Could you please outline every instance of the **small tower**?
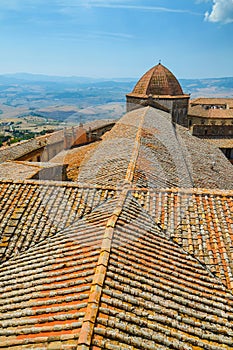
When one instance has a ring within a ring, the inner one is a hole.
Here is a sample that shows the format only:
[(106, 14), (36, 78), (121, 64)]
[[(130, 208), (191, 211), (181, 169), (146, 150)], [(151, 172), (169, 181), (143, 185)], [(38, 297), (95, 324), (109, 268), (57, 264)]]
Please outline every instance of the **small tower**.
[(184, 94), (180, 85), (173, 73), (169, 71), (166, 67), (160, 63), (153, 67), (142, 76), (137, 83), (134, 88), (132, 92), (126, 95), (127, 103), (127, 111), (129, 111), (146, 106), (150, 106), (159, 109), (166, 110), (172, 114), (173, 121), (184, 126), (188, 127), (187, 115), (190, 95)]

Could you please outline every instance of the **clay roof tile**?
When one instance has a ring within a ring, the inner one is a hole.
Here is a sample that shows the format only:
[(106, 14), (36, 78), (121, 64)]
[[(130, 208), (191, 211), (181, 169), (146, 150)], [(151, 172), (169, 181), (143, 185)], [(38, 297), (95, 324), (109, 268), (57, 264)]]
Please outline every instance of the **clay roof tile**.
[(133, 90), (133, 94), (146, 95), (169, 95), (174, 96), (183, 95), (182, 89), (178, 81), (174, 75), (166, 67), (159, 63), (159, 64), (155, 66), (145, 73), (142, 77), (137, 83)]

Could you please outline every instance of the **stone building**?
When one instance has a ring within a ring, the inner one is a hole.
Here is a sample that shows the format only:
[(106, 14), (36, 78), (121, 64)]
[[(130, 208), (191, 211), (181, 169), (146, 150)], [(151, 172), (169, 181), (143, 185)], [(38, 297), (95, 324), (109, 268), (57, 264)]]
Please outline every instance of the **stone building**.
[(0, 147), (0, 178), (21, 179), (37, 178), (44, 179), (64, 180), (67, 179), (66, 172), (66, 164), (63, 160), (58, 162), (54, 162), (54, 159), (64, 151), (70, 149), (95, 142), (101, 139), (102, 135), (108, 131), (114, 126), (115, 122), (114, 120), (98, 120), (74, 127), (68, 128), (49, 134), (4, 147)]
[(183, 93), (182, 89), (178, 81), (174, 75), (165, 67), (160, 63), (153, 67), (143, 75), (134, 88), (132, 92), (126, 95), (127, 103), (127, 112), (145, 106), (150, 106), (167, 111), (171, 113), (173, 121), (178, 124), (185, 126), (188, 126), (187, 115), (189, 100), (190, 96)]
[(233, 167), (217, 147), (192, 135), (187, 128), (174, 123), (172, 114), (160, 108), (148, 105), (127, 112), (98, 142), (59, 152), (70, 160), (74, 172), (72, 181), (45, 181), (40, 179), (16, 178), (12, 180), (7, 173), (0, 183), (0, 349), (25, 350), (186, 350), (224, 350), (233, 348)]
[(195, 136), (199, 137), (206, 140), (219, 147), (228, 159), (233, 162), (233, 98), (200, 98), (190, 101), (188, 113), (188, 123), (190, 132)]

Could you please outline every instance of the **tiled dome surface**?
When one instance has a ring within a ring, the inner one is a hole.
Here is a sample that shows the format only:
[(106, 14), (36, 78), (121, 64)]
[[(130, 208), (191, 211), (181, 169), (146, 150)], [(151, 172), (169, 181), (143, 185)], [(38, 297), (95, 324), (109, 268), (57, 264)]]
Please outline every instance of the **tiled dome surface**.
[(145, 73), (135, 86), (133, 92), (134, 94), (147, 95), (170, 95), (172, 96), (183, 95), (182, 89), (178, 81), (174, 75), (165, 67), (160, 63), (155, 66)]

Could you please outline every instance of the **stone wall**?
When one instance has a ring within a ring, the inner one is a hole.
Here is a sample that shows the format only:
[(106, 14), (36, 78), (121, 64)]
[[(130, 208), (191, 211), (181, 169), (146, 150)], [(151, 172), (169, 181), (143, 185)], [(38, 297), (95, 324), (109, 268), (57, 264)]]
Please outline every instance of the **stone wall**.
[(37, 162), (46, 162), (50, 160), (52, 158), (58, 153), (62, 151), (64, 148), (64, 141), (63, 139), (58, 142), (49, 144), (47, 144), (43, 147), (41, 147), (31, 152), (29, 152), (22, 156), (18, 158), (16, 159), (20, 161)]
[(212, 136), (221, 137), (225, 136), (229, 137), (233, 137), (233, 125), (205, 125), (207, 126), (201, 125), (193, 125), (191, 131), (194, 136)]
[(129, 112), (135, 110), (139, 108), (145, 107), (145, 104), (147, 100), (146, 96), (145, 98), (140, 98), (128, 96), (126, 94), (126, 112)]
[(233, 118), (210, 118), (198, 116), (188, 116), (189, 124), (189, 126), (196, 125), (212, 125), (221, 126), (225, 125), (232, 126), (233, 124)]
[(52, 167), (44, 168), (40, 170), (37, 174), (32, 177), (32, 179), (43, 180), (62, 181), (66, 181), (67, 179), (66, 170), (67, 166), (65, 165), (55, 165)]
[(81, 124), (79, 127), (74, 127), (67, 129), (66, 127), (64, 130), (64, 149), (68, 149), (74, 146), (85, 144), (88, 142), (87, 133), (86, 128), (85, 130)]
[[(116, 121), (99, 121), (95, 122), (97, 123), (89, 123), (85, 126), (81, 125), (77, 127), (68, 128), (64, 130), (60, 130), (56, 132), (17, 143), (10, 146), (5, 146), (0, 148), (0, 163), (17, 160), (21, 161), (36, 162), (47, 162), (57, 154), (63, 150), (68, 149), (72, 147), (86, 144), (100, 139), (101, 136), (107, 131), (111, 130)], [(92, 126), (90, 129), (89, 125), (91, 124)]]
[(173, 122), (183, 126), (188, 127), (188, 118), (187, 116), (188, 112), (189, 98), (182, 98), (180, 99), (172, 100), (172, 116)]
[(189, 101), (189, 96), (180, 98), (178, 97), (171, 97), (167, 98), (148, 96), (150, 97), (141, 97), (127, 96), (126, 94), (127, 106), (127, 112), (149, 105), (149, 106), (160, 109), (158, 105), (160, 105), (165, 108), (169, 112), (172, 114), (172, 118), (175, 123), (188, 127), (188, 119), (187, 117)]

